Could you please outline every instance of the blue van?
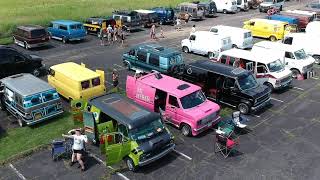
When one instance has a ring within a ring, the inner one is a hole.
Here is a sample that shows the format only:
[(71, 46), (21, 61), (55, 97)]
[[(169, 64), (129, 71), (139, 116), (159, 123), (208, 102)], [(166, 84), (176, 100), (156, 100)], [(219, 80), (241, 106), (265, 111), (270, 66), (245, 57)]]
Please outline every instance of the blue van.
[(184, 69), (184, 63), (181, 52), (170, 48), (167, 48), (157, 44), (140, 44), (129, 49), (129, 51), (123, 54), (123, 62), (128, 70), (134, 70), (144, 72), (150, 72), (153, 70), (160, 72), (164, 74), (173, 75), (173, 76), (182, 74)]
[(157, 8), (153, 8), (152, 11), (155, 11), (158, 16), (159, 20), (160, 19), (159, 23), (160, 25), (165, 24), (173, 24), (174, 22), (174, 16), (175, 18), (174, 10), (171, 8), (159, 7), (155, 7)]
[(59, 40), (62, 40), (63, 43), (67, 43), (68, 41), (81, 40), (85, 39), (86, 35), (86, 32), (82, 23), (74, 21), (68, 20), (57, 20), (51, 22), (48, 28), (48, 32), (49, 32), (51, 38)]
[(292, 25), (293, 24), (294, 24), (298, 25), (299, 21), (297, 18), (295, 18), (287, 16), (275, 14), (276, 15), (267, 16), (267, 19), (274, 20), (283, 21), (281, 22), (286, 22)]

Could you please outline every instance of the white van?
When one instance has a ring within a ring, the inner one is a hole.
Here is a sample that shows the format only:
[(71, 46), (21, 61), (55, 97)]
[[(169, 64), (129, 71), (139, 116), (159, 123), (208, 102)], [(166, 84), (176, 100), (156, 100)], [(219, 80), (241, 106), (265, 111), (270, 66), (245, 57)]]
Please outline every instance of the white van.
[(295, 46), (300, 48), (304, 48), (305, 52), (309, 55), (313, 57), (315, 59), (315, 63), (320, 64), (320, 49), (318, 44), (320, 41), (320, 35), (316, 35), (305, 33), (289, 33), (288, 35), (287, 33), (282, 41), (283, 45), (284, 44)]
[(236, 0), (211, 0), (216, 3), (217, 12), (221, 12), (225, 14), (230, 13), (236, 13), (237, 11), (237, 4)]
[(242, 11), (248, 11), (249, 9), (248, 1), (246, 0), (236, 0), (237, 4), (237, 7), (238, 11), (244, 10)]
[(236, 27), (226, 26), (222, 25), (218, 25), (211, 28), (210, 31), (211, 32), (222, 35), (230, 36), (231, 38), (232, 43), (232, 47), (237, 48), (243, 49), (252, 48), (253, 44), (253, 38), (250, 30), (245, 29)]
[(218, 59), (214, 62), (217, 62), (228, 65), (236, 67), (240, 67), (252, 72), (255, 76), (258, 82), (263, 85), (267, 85), (271, 90), (284, 88), (289, 86), (292, 80), (292, 74), (290, 69), (286, 68), (282, 60), (280, 60), (279, 56), (267, 54), (257, 53), (258, 52), (249, 51), (238, 49), (231, 49), (220, 53)]
[(305, 29), (305, 32), (308, 34), (312, 35), (316, 35), (320, 36), (320, 21), (314, 21), (309, 23), (308, 23)]
[(278, 10), (282, 11), (282, 10), (284, 6), (284, 1), (286, 0), (265, 0), (261, 3), (260, 3), (259, 7), (259, 11), (262, 12), (267, 12), (269, 9), (274, 8), (278, 9)]
[(197, 54), (206, 55), (209, 57), (213, 57), (225, 50), (231, 49), (232, 45), (230, 36), (222, 35), (218, 35), (214, 33), (207, 31), (197, 31), (195, 32), (190, 34), (189, 38), (181, 41), (182, 51), (186, 53), (192, 52)]
[(309, 72), (313, 72), (313, 63), (316, 61), (312, 57), (307, 55), (304, 50), (305, 49), (301, 48), (276, 42), (264, 41), (262, 41), (257, 43), (253, 45), (252, 51), (255, 51), (259, 53), (266, 54), (275, 54), (279, 56), (281, 58), (283, 58), (284, 63), (292, 72), (292, 78), (296, 78), (298, 74), (306, 75)]

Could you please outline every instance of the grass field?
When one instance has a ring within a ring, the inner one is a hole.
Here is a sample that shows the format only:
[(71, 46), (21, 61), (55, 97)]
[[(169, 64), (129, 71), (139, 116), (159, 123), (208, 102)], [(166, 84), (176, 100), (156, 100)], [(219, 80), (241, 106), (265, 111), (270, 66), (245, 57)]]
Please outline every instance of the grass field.
[(51, 20), (62, 19), (82, 20), (88, 17), (95, 16), (106, 16), (111, 15), (113, 10), (126, 9), (135, 9), (148, 8), (160, 6), (168, 6), (175, 7), (178, 3), (187, 1), (189, 0), (0, 0), (0, 44), (10, 42), (6, 38), (10, 37), (13, 30), (15, 26), (23, 24), (34, 24), (47, 25)]

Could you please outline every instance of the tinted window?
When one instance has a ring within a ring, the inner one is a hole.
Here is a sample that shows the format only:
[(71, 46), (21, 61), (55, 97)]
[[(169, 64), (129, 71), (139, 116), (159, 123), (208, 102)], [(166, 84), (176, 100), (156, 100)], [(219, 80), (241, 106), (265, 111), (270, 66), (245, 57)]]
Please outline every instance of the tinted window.
[(295, 59), (294, 55), (292, 54), (294, 53), (289, 52), (285, 52), (285, 56), (286, 58)]
[(21, 107), (22, 105), (22, 97), (20, 95), (16, 94), (15, 96), (15, 100), (16, 104), (20, 105)]
[(257, 69), (257, 73), (266, 73), (266, 69), (267, 71), (265, 64), (259, 63), (258, 62)]
[(224, 87), (227, 88), (234, 87), (235, 81), (234, 79), (230, 78), (226, 78), (224, 83)]
[(92, 86), (94, 87), (95, 86), (99, 86), (100, 84), (100, 78), (98, 77), (93, 79), (92, 80)]
[(190, 40), (195, 40), (196, 38), (196, 36), (195, 35), (191, 35), (189, 39)]
[(223, 55), (220, 57), (220, 62), (224, 64), (226, 63), (227, 56)]
[(82, 24), (73, 24), (75, 25), (70, 25), (70, 29), (74, 29), (72, 30), (78, 29), (82, 29)]
[(137, 53), (137, 57), (139, 61), (146, 62), (147, 54), (147, 53), (142, 51), (138, 51)]
[(34, 38), (42, 37), (46, 35), (47, 34), (45, 30), (46, 29), (39, 29), (31, 31), (31, 37)]
[(159, 66), (159, 56), (154, 54), (150, 54), (149, 59), (149, 64), (151, 64), (155, 66)]
[(90, 83), (88, 79), (87, 81), (85, 81), (81, 82), (81, 84), (82, 90), (87, 89), (90, 87)]
[(62, 25), (61, 26), (60, 24), (59, 29), (63, 30), (67, 30), (67, 27)]
[(170, 95), (169, 98), (169, 104), (175, 107), (178, 107), (179, 109), (179, 105), (176, 97)]
[(284, 44), (287, 44), (292, 45), (293, 37), (286, 37), (284, 40)]

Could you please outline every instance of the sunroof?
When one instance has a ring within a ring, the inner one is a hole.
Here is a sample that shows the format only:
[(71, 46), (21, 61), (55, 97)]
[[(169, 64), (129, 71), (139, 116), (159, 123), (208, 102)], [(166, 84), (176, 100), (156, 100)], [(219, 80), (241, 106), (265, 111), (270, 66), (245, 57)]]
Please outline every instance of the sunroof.
[(116, 101), (115, 101), (108, 103), (113, 108), (117, 111), (121, 113), (125, 116), (131, 119), (137, 115), (137, 113), (143, 111), (140, 108), (132, 104), (127, 101), (123, 100), (118, 100)]
[(179, 85), (177, 88), (177, 89), (182, 90), (184, 90), (190, 87), (188, 84), (181, 84), (183, 85)]

